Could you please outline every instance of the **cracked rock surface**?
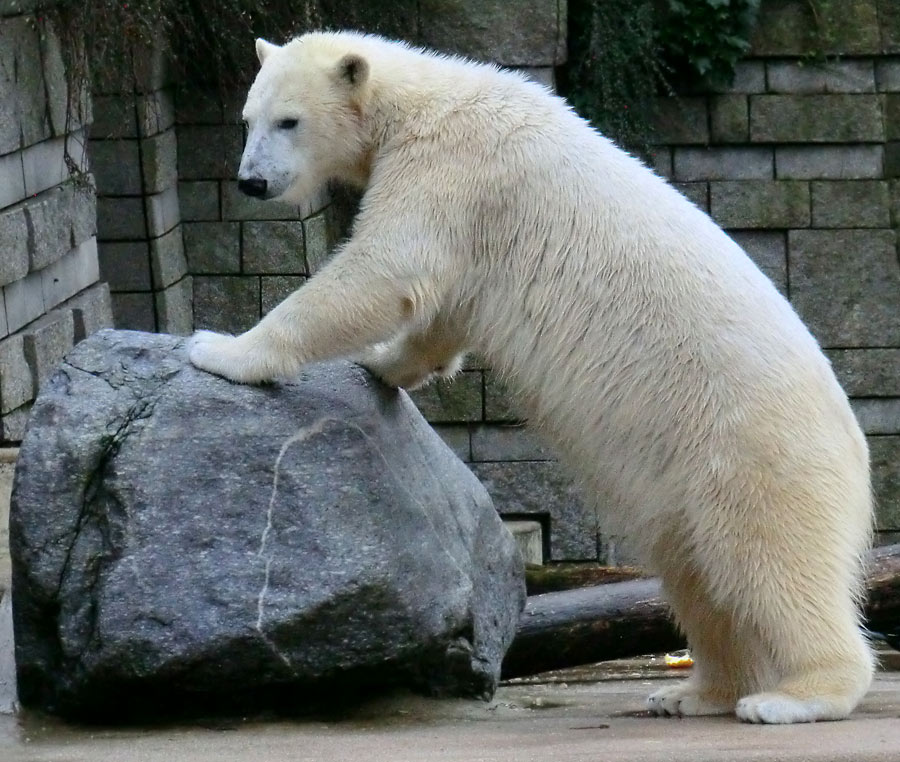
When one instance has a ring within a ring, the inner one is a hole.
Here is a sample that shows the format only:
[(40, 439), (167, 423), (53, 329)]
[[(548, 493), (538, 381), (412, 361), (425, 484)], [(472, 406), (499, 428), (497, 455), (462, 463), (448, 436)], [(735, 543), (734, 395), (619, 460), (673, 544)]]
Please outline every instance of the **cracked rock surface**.
[(386, 388), (350, 362), (312, 366), (290, 383), (258, 387), (236, 385), (190, 367), (181, 337), (104, 330), (77, 345), (40, 393), (19, 455), (11, 505), (10, 530), (18, 687), (21, 703), (76, 718), (105, 721), (186, 714), (205, 715), (273, 709), (292, 713), (399, 687), (443, 695), (489, 697), (496, 688), (502, 657), (512, 639), (525, 596), (519, 557), (484, 488), (427, 425), (405, 393)]

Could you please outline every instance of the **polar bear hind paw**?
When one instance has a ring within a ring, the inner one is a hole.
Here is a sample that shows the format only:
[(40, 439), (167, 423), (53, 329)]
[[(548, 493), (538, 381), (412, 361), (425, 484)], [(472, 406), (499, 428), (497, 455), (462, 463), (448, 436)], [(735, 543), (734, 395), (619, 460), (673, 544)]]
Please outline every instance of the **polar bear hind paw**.
[(736, 709), (736, 715), (742, 721), (759, 724), (790, 724), (845, 719), (852, 709), (846, 702), (838, 700), (830, 701), (826, 698), (811, 698), (803, 699), (776, 692), (767, 692), (750, 695), (739, 700)]
[(701, 688), (689, 682), (663, 688), (650, 695), (647, 702), (649, 710), (659, 716), (699, 716), (731, 714), (734, 710), (733, 703), (710, 698)]

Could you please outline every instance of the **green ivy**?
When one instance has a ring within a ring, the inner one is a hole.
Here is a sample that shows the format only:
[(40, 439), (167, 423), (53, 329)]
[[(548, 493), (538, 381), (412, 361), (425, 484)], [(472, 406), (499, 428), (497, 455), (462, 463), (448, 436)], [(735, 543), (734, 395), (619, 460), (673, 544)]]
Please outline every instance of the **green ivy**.
[(578, 111), (602, 132), (620, 144), (640, 154), (649, 154), (655, 98), (660, 94), (672, 94), (676, 86), (720, 87), (733, 81), (735, 64), (749, 51), (749, 40), (761, 0), (569, 0), (569, 63), (561, 73), (561, 89)]
[(664, 66), (655, 26), (655, 0), (569, 0), (569, 36), (568, 65), (560, 74), (560, 88), (578, 112), (587, 118), (602, 132), (622, 144), (644, 153), (649, 126), (648, 118), (658, 87), (663, 80)]
[[(404, 38), (415, 34), (408, 4), (387, 0), (45, 0), (38, 13), (49, 17), (63, 38), (70, 77), (76, 93), (89, 77), (95, 92), (125, 89), (137, 62), (133, 52), (167, 39), (177, 80), (198, 87), (219, 87), (224, 95), (244, 86), (256, 72), (252, 40), (261, 36), (279, 43), (304, 31), (325, 26), (362, 28)], [(760, 0), (568, 0), (569, 63), (560, 74), (561, 88), (581, 114), (616, 141), (642, 153), (647, 150), (655, 96), (685, 81), (719, 86), (730, 81), (736, 63), (745, 52)], [(830, 0), (808, 0), (812, 3), (829, 5)]]
[[(127, 79), (134, 69), (133, 51), (151, 47), (160, 40), (169, 41), (170, 59), (181, 80), (198, 85), (219, 85), (227, 87), (246, 82), (256, 72), (252, 40), (259, 35), (280, 42), (305, 30), (322, 26), (317, 0), (206, 0), (49, 0), (38, 12), (51, 19), (62, 37), (69, 57), (70, 70), (75, 78), (89, 77), (95, 90), (106, 90)], [(91, 62), (89, 71), (78, 52)]]
[(748, 52), (750, 45), (749, 39), (759, 8), (759, 0), (667, 0), (665, 10), (659, 18), (658, 38), (663, 54), (675, 75), (715, 87), (729, 85), (733, 78), (735, 64)]

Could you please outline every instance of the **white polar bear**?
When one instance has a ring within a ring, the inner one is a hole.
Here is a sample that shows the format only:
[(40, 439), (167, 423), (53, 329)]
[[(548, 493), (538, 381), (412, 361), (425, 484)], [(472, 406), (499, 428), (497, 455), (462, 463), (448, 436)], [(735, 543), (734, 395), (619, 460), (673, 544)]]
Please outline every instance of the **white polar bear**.
[(870, 540), (872, 513), (866, 442), (827, 361), (791, 307), (737, 246), (704, 214), (666, 183), (595, 131), (543, 87), (495, 67), (425, 52), (376, 37), (352, 33), (313, 33), (280, 47), (258, 40), (261, 67), (242, 112), (250, 130), (239, 173), (240, 187), (251, 195), (299, 203), (333, 179), (366, 189), (351, 237), (317, 275), (240, 337), (198, 332), (189, 352), (195, 366), (243, 383), (294, 375), (305, 363), (355, 355), (391, 385), (412, 386), (457, 369), (462, 351), (477, 350), (518, 389), (530, 415), (606, 511), (607, 527), (620, 534), (626, 526), (659, 576), (697, 660), (692, 678), (652, 694), (649, 706), (658, 714), (694, 715), (732, 712), (750, 722), (785, 723), (844, 718), (870, 686), (874, 660), (858, 626), (861, 561)]

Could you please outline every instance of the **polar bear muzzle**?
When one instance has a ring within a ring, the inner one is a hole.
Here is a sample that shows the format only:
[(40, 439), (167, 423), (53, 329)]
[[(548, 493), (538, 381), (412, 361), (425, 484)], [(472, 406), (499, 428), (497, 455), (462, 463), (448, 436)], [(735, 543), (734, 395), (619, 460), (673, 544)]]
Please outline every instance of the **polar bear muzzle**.
[(239, 190), (248, 196), (260, 198), (265, 197), (268, 184), (267, 180), (260, 178), (249, 178), (245, 179), (239, 179), (238, 184)]

